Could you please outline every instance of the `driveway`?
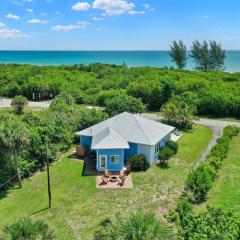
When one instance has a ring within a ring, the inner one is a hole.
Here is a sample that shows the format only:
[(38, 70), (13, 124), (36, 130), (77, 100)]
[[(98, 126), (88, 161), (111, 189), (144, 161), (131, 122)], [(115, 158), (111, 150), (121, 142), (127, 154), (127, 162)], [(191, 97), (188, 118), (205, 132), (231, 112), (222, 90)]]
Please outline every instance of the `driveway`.
[[(51, 102), (50, 101), (46, 101), (36, 102), (29, 101), (28, 106), (30, 108), (49, 108)], [(7, 108), (11, 107), (11, 103), (12, 99), (6, 98), (0, 98), (0, 108)]]
[[(212, 119), (210, 119), (201, 118), (197, 121), (193, 121), (197, 124), (203, 125), (213, 130), (213, 135), (207, 147), (201, 155), (198, 164), (197, 162), (197, 166), (198, 166), (200, 162), (205, 160), (207, 156), (210, 152), (212, 148), (216, 143), (217, 139), (222, 136), (224, 127), (225, 127), (229, 125), (236, 125), (240, 127), (240, 122), (216, 120)], [(151, 113), (145, 113), (141, 115), (151, 120), (158, 121), (160, 120), (160, 118), (157, 114)]]

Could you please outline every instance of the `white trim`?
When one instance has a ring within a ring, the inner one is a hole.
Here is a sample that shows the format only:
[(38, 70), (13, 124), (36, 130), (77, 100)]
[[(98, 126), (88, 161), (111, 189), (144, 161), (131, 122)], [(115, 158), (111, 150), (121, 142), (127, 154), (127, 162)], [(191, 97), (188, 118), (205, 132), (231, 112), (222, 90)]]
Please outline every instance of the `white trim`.
[[(107, 167), (107, 155), (99, 155), (100, 164), (99, 167), (101, 170), (105, 170)], [(105, 157), (105, 167), (102, 167), (101, 164), (101, 157)]]
[[(113, 164), (119, 164), (120, 162), (120, 156), (118, 155), (110, 155), (110, 163)], [(116, 162), (112, 162), (112, 157), (117, 157), (118, 159), (118, 161)]]

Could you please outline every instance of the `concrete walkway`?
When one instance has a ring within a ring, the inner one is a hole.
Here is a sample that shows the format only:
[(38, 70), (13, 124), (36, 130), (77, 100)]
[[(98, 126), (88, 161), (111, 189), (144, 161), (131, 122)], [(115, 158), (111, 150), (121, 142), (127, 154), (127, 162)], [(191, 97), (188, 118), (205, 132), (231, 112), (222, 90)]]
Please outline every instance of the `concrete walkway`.
[(202, 118), (198, 120), (200, 121), (195, 121), (195, 123), (209, 127), (213, 132), (213, 134), (212, 138), (209, 143), (207, 147), (201, 155), (199, 160), (200, 160), (197, 166), (199, 166), (199, 163), (205, 160), (207, 156), (210, 152), (212, 148), (216, 143), (218, 138), (222, 136), (223, 134), (223, 130), (226, 126), (231, 125), (235, 125), (240, 127), (240, 122), (235, 122), (218, 120), (208, 119), (202, 119)]
[[(49, 108), (51, 101), (47, 101), (35, 102), (29, 101), (28, 106), (30, 108)], [(11, 103), (12, 99), (6, 98), (0, 98), (0, 108), (7, 108), (11, 107)]]
[[(210, 152), (212, 148), (216, 143), (217, 139), (222, 136), (224, 127), (228, 126), (229, 125), (235, 125), (240, 127), (240, 120), (239, 122), (229, 121), (216, 120), (212, 119), (207, 119), (201, 118), (197, 121), (193, 121), (197, 124), (199, 124), (205, 126), (209, 128), (213, 131), (213, 135), (207, 147), (202, 153), (200, 157), (198, 164), (197, 162), (197, 167), (200, 163), (200, 162), (205, 160), (207, 156)], [(160, 118), (157, 114), (151, 113), (143, 113), (142, 116), (155, 121), (159, 121), (160, 119)]]

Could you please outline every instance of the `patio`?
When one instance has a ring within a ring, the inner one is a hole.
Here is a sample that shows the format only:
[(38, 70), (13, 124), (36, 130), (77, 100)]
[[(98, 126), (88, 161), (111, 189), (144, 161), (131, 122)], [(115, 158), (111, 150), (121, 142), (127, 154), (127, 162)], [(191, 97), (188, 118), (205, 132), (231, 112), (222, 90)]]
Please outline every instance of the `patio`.
[(118, 172), (111, 172), (109, 178), (104, 177), (104, 173), (97, 176), (96, 179), (96, 188), (103, 189), (115, 189), (120, 188), (129, 189), (133, 188), (132, 177), (131, 179), (131, 174), (125, 176), (125, 179), (123, 185), (122, 183), (121, 185), (122, 181), (120, 177), (120, 173)]

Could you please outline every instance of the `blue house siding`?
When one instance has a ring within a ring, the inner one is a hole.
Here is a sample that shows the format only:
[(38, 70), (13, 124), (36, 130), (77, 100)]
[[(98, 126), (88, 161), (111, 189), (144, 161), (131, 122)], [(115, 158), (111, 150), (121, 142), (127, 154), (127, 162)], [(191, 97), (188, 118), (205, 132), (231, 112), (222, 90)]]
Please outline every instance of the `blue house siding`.
[[(102, 169), (100, 165), (100, 159), (102, 155), (107, 157), (107, 161), (106, 168), (110, 171), (121, 171), (124, 166), (124, 150), (122, 149), (101, 149), (97, 150), (97, 170), (99, 171), (103, 171), (106, 169)], [(111, 157), (112, 155), (116, 155), (119, 156), (119, 162), (117, 163), (111, 163)]]
[(138, 150), (138, 145), (134, 143), (129, 143), (130, 148), (129, 149), (125, 149), (124, 152), (124, 159), (126, 160), (131, 156), (136, 155)]
[(169, 142), (171, 135), (170, 133), (169, 135), (165, 136), (160, 142), (160, 148), (165, 147), (163, 146), (167, 146), (165, 145)]
[(80, 136), (80, 145), (87, 149), (90, 153), (90, 150), (91, 152), (95, 150), (91, 150), (92, 139), (92, 137), (90, 136)]

